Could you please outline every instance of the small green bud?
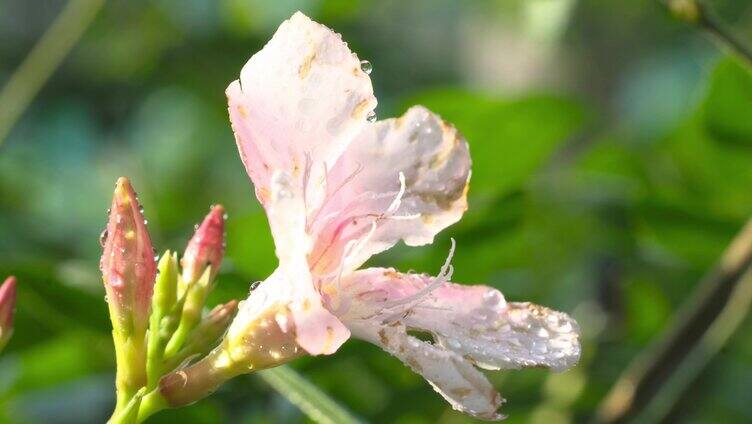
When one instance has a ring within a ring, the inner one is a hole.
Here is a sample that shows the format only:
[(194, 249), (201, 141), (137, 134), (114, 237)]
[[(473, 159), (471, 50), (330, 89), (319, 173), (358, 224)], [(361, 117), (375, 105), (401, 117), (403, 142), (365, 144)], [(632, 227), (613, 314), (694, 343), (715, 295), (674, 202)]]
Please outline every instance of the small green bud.
[(161, 318), (168, 314), (177, 301), (177, 291), (179, 274), (177, 254), (173, 253), (168, 250), (162, 256), (158, 265), (158, 274), (155, 285), (152, 305), (153, 311), (153, 316), (156, 315)]
[(204, 273), (199, 280), (192, 284), (186, 287), (185, 298), (179, 324), (177, 329), (168, 343), (165, 352), (165, 357), (169, 358), (177, 354), (184, 344), (187, 336), (196, 326), (200, 322), (203, 309), (208, 295), (213, 286), (212, 281), (213, 276), (211, 265), (205, 269)]
[(223, 304), (217, 305), (201, 322), (189, 336), (185, 346), (171, 359), (165, 369), (172, 371), (187, 359), (197, 355), (204, 355), (216, 346), (221, 336), (225, 333), (230, 322), (235, 315), (238, 305), (236, 299)]

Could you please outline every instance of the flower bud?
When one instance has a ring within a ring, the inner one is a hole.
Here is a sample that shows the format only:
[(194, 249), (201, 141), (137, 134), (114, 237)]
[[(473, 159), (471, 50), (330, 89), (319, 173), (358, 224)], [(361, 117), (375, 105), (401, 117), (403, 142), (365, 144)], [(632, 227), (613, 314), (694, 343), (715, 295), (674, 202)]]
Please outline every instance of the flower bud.
[(0, 350), (2, 350), (9, 340), (13, 331), (13, 318), (16, 299), (16, 278), (10, 275), (0, 287)]
[(162, 256), (157, 267), (159, 272), (155, 282), (153, 300), (152, 304), (153, 310), (152, 316), (156, 316), (160, 319), (168, 314), (177, 302), (178, 268), (177, 254), (167, 250)]
[(187, 246), (183, 257), (181, 263), (183, 270), (183, 280), (185, 284), (189, 285), (199, 279), (203, 274), (209, 265), (211, 268), (211, 280), (213, 280), (219, 269), (224, 253), (225, 246), (224, 231), (225, 209), (220, 205), (214, 205), (207, 216), (196, 230), (194, 235), (189, 242)]
[(165, 369), (172, 371), (179, 366), (185, 360), (196, 355), (204, 355), (217, 345), (220, 338), (226, 331), (237, 310), (238, 304), (237, 300), (232, 300), (224, 304), (217, 305), (201, 322), (190, 335), (185, 345), (175, 356), (171, 357)]
[(109, 216), (109, 221), (102, 237), (104, 251), (100, 263), (114, 330), (125, 334), (146, 332), (156, 272), (153, 248), (137, 197), (128, 179), (122, 177), (117, 181)]
[(206, 353), (215, 346), (219, 339), (225, 332), (230, 322), (234, 317), (238, 307), (238, 301), (232, 300), (224, 304), (217, 305), (211, 311), (196, 328), (191, 336), (189, 341), (186, 346), (186, 349), (191, 351), (191, 354), (202, 353)]

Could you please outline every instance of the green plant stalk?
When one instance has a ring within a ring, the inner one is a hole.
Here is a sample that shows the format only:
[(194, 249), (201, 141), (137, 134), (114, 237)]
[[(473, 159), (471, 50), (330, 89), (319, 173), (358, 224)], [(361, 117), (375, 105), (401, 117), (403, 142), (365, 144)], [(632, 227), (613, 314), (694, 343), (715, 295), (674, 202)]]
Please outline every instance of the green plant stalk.
[(290, 367), (286, 366), (280, 366), (257, 373), (261, 378), (314, 421), (321, 424), (356, 424), (362, 422), (322, 391), (303, 377)]
[(137, 422), (138, 413), (143, 396), (145, 393), (145, 388), (141, 388), (132, 398), (125, 407), (115, 414), (108, 420), (108, 424), (132, 424)]
[(171, 308), (177, 308), (177, 313), (181, 312), (180, 302), (176, 302), (176, 293), (178, 282), (177, 255), (172, 253), (168, 250), (163, 255), (159, 263), (159, 273), (156, 279), (152, 304), (152, 310), (149, 323), (147, 361), (146, 365), (147, 373), (147, 389), (150, 390), (156, 387), (159, 379), (164, 371), (164, 355), (165, 347), (176, 326), (170, 324), (177, 319), (170, 318)]
[(115, 341), (116, 359), (117, 363), (116, 380), (117, 401), (114, 416), (118, 415), (129, 403), (136, 394), (146, 383), (146, 377), (145, 373), (146, 363), (145, 341), (143, 337), (138, 337), (136, 333), (124, 334), (113, 330), (113, 338)]
[(660, 0), (660, 4), (664, 6), (674, 17), (682, 21), (695, 26), (707, 32), (715, 38), (721, 45), (735, 54), (744, 61), (747, 65), (752, 67), (752, 49), (739, 39), (737, 35), (702, 1), (698, 0)]
[(0, 146), (17, 121), (32, 101), (41, 88), (54, 72), (86, 30), (103, 5), (105, 0), (70, 0), (63, 10), (35, 45), (24, 60), (12, 74), (0, 93)]
[(175, 408), (185, 406), (204, 398), (212, 393), (221, 385), (230, 379), (249, 370), (245, 367), (234, 361), (225, 349), (219, 348), (213, 351), (203, 359), (187, 368), (172, 372), (160, 379), (159, 386), (144, 397), (138, 415), (138, 422), (142, 422), (155, 413), (168, 408)]
[(191, 331), (198, 325), (201, 320), (201, 316), (208, 294), (211, 290), (212, 286), (211, 275), (211, 266), (209, 266), (198, 281), (188, 285), (185, 291), (185, 299), (179, 324), (166, 346), (164, 356), (168, 358), (177, 355), (179, 351), (184, 345)]

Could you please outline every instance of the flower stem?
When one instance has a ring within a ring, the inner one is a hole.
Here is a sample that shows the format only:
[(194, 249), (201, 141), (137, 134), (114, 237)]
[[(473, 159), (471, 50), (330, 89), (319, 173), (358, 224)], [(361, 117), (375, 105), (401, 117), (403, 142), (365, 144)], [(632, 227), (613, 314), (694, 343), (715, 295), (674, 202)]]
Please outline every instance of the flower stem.
[(661, 0), (660, 3), (676, 18), (690, 24), (697, 26), (710, 34), (724, 47), (732, 52), (745, 61), (748, 66), (752, 66), (752, 49), (740, 40), (736, 34), (717, 16), (713, 13), (705, 3), (699, 0)]
[(746, 45), (716, 16), (711, 12), (709, 12), (705, 6), (701, 6), (702, 13), (699, 25), (712, 35), (723, 45), (728, 49), (744, 60), (748, 66), (752, 66), (752, 49)]
[(132, 337), (128, 335), (119, 334), (113, 330), (113, 336), (115, 343), (117, 367), (116, 380), (117, 399), (116, 408), (113, 414), (114, 417), (127, 407), (139, 390), (146, 382), (146, 377), (144, 372), (146, 360), (144, 346), (145, 341), (139, 337)]
[(70, 0), (52, 24), (35, 45), (24, 60), (12, 74), (0, 93), (0, 145), (41, 88), (54, 72), (68, 53), (78, 41), (103, 5), (105, 0)]

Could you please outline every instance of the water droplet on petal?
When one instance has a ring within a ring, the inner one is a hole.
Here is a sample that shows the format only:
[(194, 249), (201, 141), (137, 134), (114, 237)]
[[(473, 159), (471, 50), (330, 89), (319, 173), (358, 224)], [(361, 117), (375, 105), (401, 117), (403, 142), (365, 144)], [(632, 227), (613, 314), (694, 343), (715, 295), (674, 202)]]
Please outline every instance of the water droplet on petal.
[(144, 219), (144, 225), (148, 225), (148, 220)]
[(360, 63), (361, 69), (363, 72), (370, 75), (373, 69), (373, 68), (372, 64), (368, 61), (366, 60), (362, 60)]
[(198, 223), (194, 225), (194, 231), (197, 231), (199, 229), (199, 225)]
[(104, 247), (106, 243), (108, 236), (108, 231), (106, 227), (101, 233), (100, 235), (99, 242), (101, 247)]
[(376, 121), (377, 119), (377, 115), (375, 111), (371, 111), (367, 116), (367, 118), (366, 118), (369, 123), (372, 123)]

